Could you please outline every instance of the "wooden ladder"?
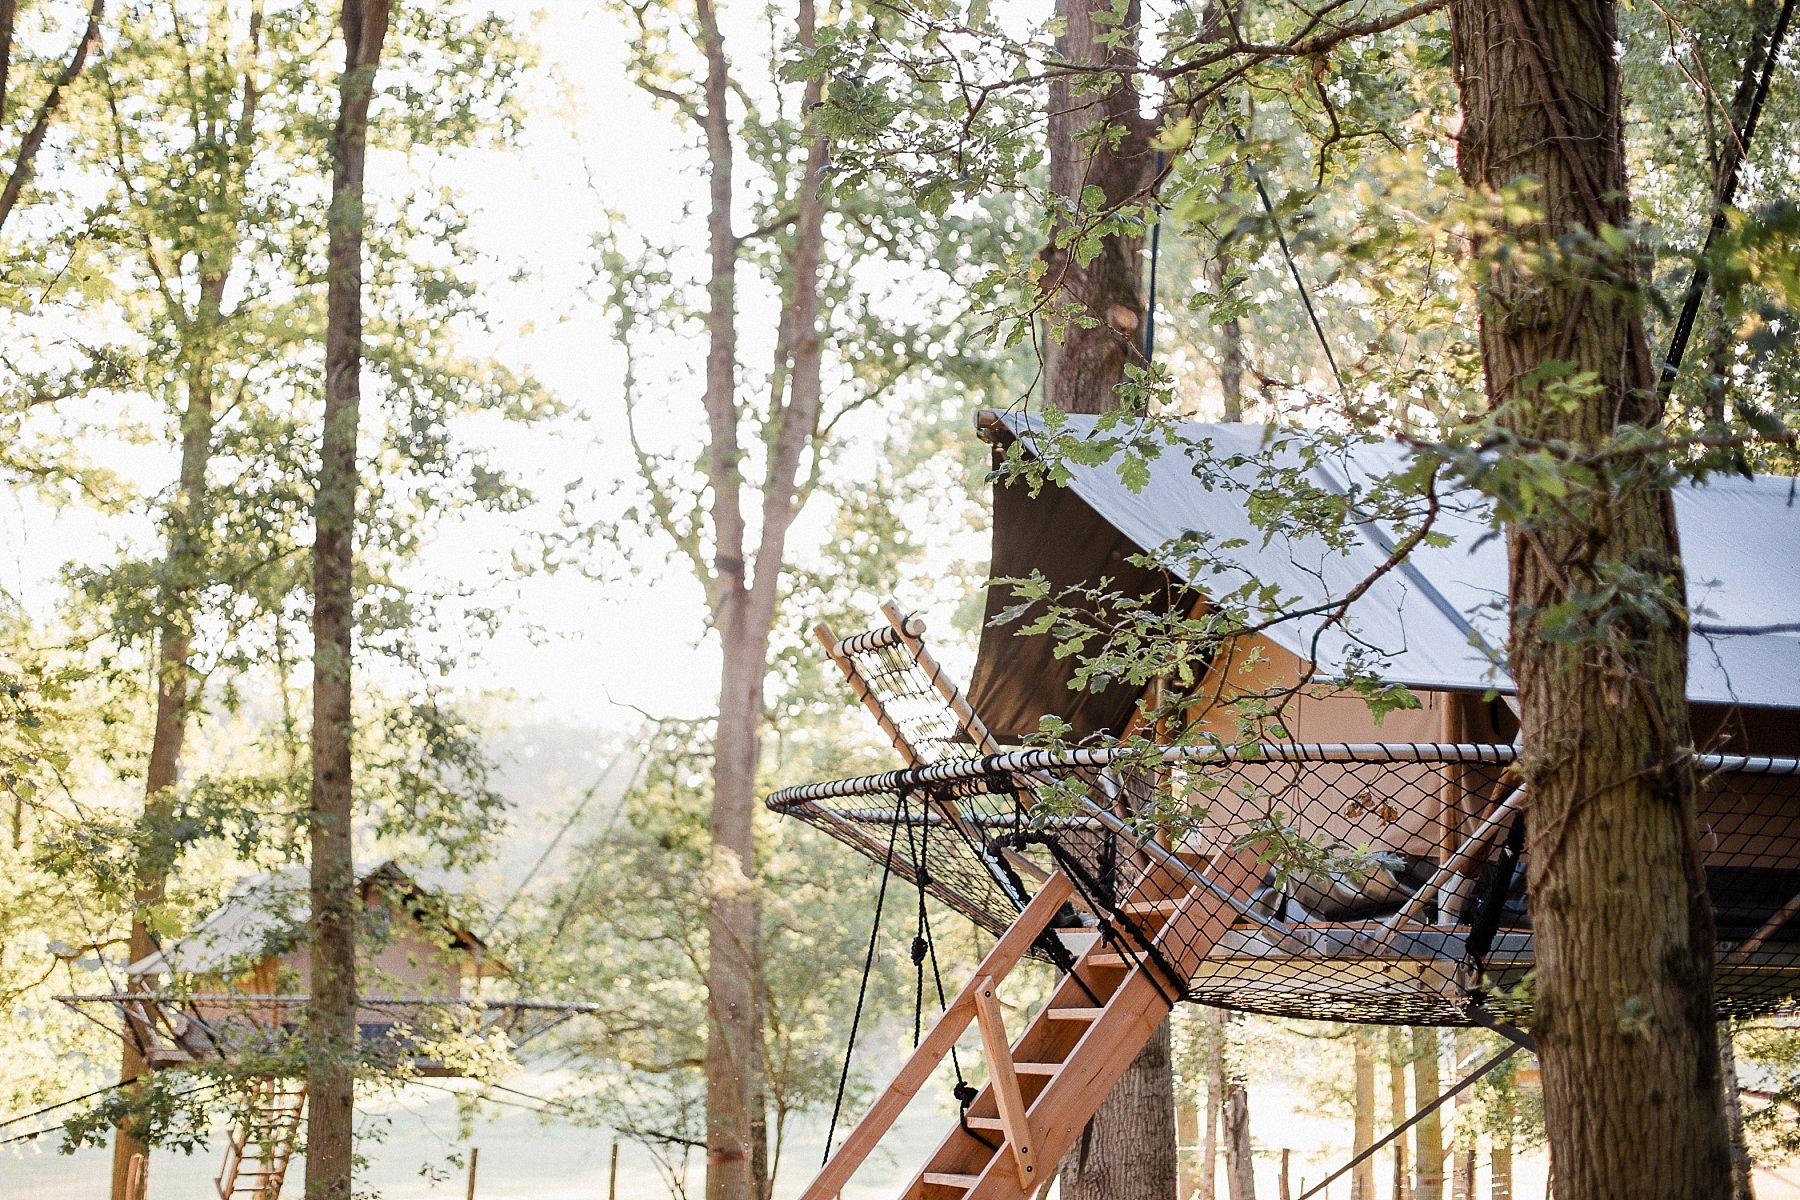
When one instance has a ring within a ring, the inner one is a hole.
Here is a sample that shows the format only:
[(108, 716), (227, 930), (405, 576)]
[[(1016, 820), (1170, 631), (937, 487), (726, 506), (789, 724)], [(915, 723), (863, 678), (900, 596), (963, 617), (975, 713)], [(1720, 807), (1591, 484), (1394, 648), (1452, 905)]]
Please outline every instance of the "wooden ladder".
[(299, 1139), (299, 1127), (305, 1110), (306, 1092), (304, 1081), (265, 1077), (254, 1081), (238, 1123), (229, 1136), (224, 1163), (215, 1184), (221, 1200), (279, 1200), (285, 1173)]
[(1139, 1051), (1160, 1025), (1195, 969), (1240, 913), (1236, 903), (1261, 875), (1251, 854), (1150, 868), (1119, 909), (1157, 948), (1153, 957), (1134, 944), (1109, 946), (1096, 936), (1016, 1043), (1009, 1040), (1001, 1018), (998, 988), (1075, 890), (1061, 871), (1052, 874), (990, 953), (823, 1171), (802, 1194), (802, 1200), (832, 1200), (843, 1188), (972, 1021), (978, 1026), (990, 1077), (968, 1110), (899, 1196), (904, 1200), (1024, 1200), (1036, 1194)]

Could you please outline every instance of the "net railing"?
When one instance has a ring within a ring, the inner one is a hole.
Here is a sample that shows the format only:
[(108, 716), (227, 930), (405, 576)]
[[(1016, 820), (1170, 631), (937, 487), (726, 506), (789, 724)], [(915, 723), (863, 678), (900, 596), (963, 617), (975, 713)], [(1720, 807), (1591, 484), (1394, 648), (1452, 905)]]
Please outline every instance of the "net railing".
[[(1277, 744), (1228, 749), (1196, 746), (1019, 752), (943, 760), (888, 773), (787, 788), (766, 803), (841, 839), (991, 932), (1008, 926), (1045, 872), (1060, 868), (1076, 885), (1080, 911), (1061, 924), (1088, 926), (1128, 955), (1157, 959), (1166, 947), (1200, 935), (1198, 910), (1178, 910), (1163, 928), (1142, 918), (1143, 900), (1208, 886), (1232, 905), (1232, 925), (1194, 969), (1173, 982), (1182, 999), (1282, 1016), (1409, 1024), (1468, 1024), (1476, 999), (1492, 1015), (1523, 1018), (1533, 945), (1525, 903), (1523, 844), (1524, 791), (1512, 769), (1513, 746), (1471, 744)], [(1727, 1015), (1765, 1014), (1791, 1005), (1800, 984), (1800, 759), (1701, 756), (1701, 851), (1718, 921), (1718, 1008)], [(1046, 939), (1038, 953), (1054, 959), (1058, 948)]]

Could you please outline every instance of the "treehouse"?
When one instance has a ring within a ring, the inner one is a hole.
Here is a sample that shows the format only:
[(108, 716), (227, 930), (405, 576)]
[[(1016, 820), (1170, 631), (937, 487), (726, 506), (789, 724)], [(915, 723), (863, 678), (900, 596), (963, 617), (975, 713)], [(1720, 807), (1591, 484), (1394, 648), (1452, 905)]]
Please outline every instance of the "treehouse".
[[(250, 1078), (217, 1184), (221, 1200), (239, 1196), (278, 1200), (288, 1162), (298, 1145), (305, 1104), (303, 1044), (311, 976), (306, 920), (311, 908), (308, 868), (293, 866), (244, 878), (193, 930), (126, 968), (134, 987), (112, 994), (58, 997), (132, 1043), (152, 1072), (217, 1063)], [(506, 976), (507, 968), (449, 909), (443, 898), (390, 861), (358, 875), (356, 887), (362, 914), (359, 933), (357, 1020), (362, 1058), (419, 1076), (446, 1077), (464, 1073), (453, 1051), (501, 1034), (515, 1047), (592, 1005), (484, 996), (483, 981)]]
[[(1405, 463), (1397, 443), (1303, 452), (1293, 436), (1237, 425), (1187, 427), (1126, 487), (1115, 464), (1066, 464), (1068, 486), (996, 488), (992, 576), (1042, 579), (1104, 625), (1119, 623), (1118, 596), (1138, 597), (1141, 616), (1198, 620), (1234, 606), (1226, 634), (1205, 642), (1180, 680), (1154, 674), (1144, 687), (1079, 672), (1081, 656), (1058, 652), (1070, 629), (1025, 635), (999, 618), (1016, 601), (995, 585), (969, 694), (954, 687), (924, 645), (921, 625), (888, 605), (886, 627), (840, 639), (821, 628), (824, 646), (906, 761), (902, 771), (795, 787), (769, 797), (769, 807), (811, 822), (988, 929), (998, 940), (969, 982), (805, 1196), (834, 1196), (970, 1024), (979, 1026), (991, 1081), (968, 1099), (948, 1137), (902, 1194), (909, 1197), (1030, 1196), (1173, 1004), (1183, 999), (1278, 1015), (1392, 1023), (1500, 1025), (1523, 1014), (1518, 986), (1533, 963), (1522, 872), (1524, 787), (1515, 772), (1517, 722), (1504, 669), (1506, 558), (1476, 494), (1439, 495), (1434, 527), (1446, 540), (1395, 555), (1404, 534), (1366, 507), (1372, 484)], [(1800, 643), (1790, 598), (1800, 593), (1800, 505), (1791, 479), (1719, 479), (1675, 492), (1692, 615), (1689, 694), (1702, 771), (1702, 853), (1718, 919), (1720, 1012), (1757, 1014), (1790, 1006), (1800, 988)], [(1048, 1004), (1008, 1030), (995, 995), (1012, 965), (1027, 954), (1055, 962), (1063, 973)], [(1272, 489), (1341, 500), (1345, 528), (1327, 532), (1251, 519)], [(997, 453), (1036, 454), (1045, 435), (1032, 417), (983, 413), (979, 428)], [(1062, 724), (1062, 749), (1017, 749), (1049, 715)], [(1363, 694), (1403, 691), (1407, 705), (1376, 717)], [(1090, 436), (1093, 418), (1071, 418), (1068, 433)]]

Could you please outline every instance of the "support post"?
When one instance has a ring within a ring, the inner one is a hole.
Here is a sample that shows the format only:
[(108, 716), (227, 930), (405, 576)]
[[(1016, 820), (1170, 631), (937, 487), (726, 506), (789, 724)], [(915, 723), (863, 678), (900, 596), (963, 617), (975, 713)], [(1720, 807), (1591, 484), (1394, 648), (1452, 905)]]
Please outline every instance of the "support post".
[(985, 978), (977, 979), (974, 996), (977, 1022), (989, 1068), (990, 1084), (996, 1099), (1004, 1132), (1012, 1151), (1021, 1189), (1029, 1190), (1038, 1178), (1036, 1149), (1027, 1118), (1027, 1113), (993, 980)]

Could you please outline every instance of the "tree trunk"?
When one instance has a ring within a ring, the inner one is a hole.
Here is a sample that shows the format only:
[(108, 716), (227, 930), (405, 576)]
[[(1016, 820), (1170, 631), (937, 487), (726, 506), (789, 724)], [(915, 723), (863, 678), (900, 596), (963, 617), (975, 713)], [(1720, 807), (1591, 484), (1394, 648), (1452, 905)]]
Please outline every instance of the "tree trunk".
[(1199, 1187), (1200, 1120), (1201, 1106), (1197, 1106), (1192, 1095), (1178, 1097), (1175, 1116), (1177, 1136), (1178, 1166), (1177, 1200), (1193, 1200)]
[(1169, 1200), (1175, 1194), (1176, 1166), (1169, 1025), (1164, 1021), (1062, 1161), (1059, 1179), (1062, 1197), (1098, 1200)]
[(356, 945), (358, 909), (352, 854), (352, 689), (355, 521), (358, 484), (356, 449), (360, 415), (362, 350), (362, 258), (365, 217), (364, 173), (368, 112), (390, 13), (389, 0), (343, 0), (341, 27), (345, 42), (345, 66), (340, 81), (340, 107), (333, 135), (333, 187), (327, 218), (328, 242), (324, 412), (319, 473), (315, 499), (312, 768), (310, 796), (311, 890), (308, 1100), (305, 1182), (306, 1200), (350, 1200), (352, 1193), (354, 1090), (357, 1031)]
[(709, 421), (709, 471), (714, 487), (713, 524), (716, 544), (713, 609), (723, 655), (713, 760), (713, 801), (709, 829), (712, 858), (708, 900), (709, 953), (706, 976), (709, 1020), (705, 1062), (707, 1166), (705, 1184), (706, 1200), (755, 1200), (761, 1194), (753, 1178), (751, 1101), (757, 1064), (754, 962), (758, 932), (755, 918), (753, 813), (757, 734), (763, 703), (764, 646), (760, 645), (748, 610), (737, 418), (734, 379), (736, 360), (735, 270), (738, 244), (731, 226), (734, 156), (727, 108), (729, 81), (723, 41), (711, 0), (697, 0), (696, 11), (708, 66), (704, 89), (703, 129), (709, 156), (709, 241), (711, 257), (705, 397)]
[[(1352, 1156), (1361, 1155), (1373, 1145), (1376, 1098), (1374, 1033), (1367, 1026), (1352, 1027), (1353, 1057), (1353, 1137)], [(1351, 1176), (1351, 1200), (1376, 1200), (1374, 1162), (1371, 1157), (1354, 1167)]]
[(1472, 1145), (1461, 1145), (1452, 1152), (1452, 1160), (1454, 1165), (1452, 1177), (1452, 1192), (1454, 1200), (1476, 1200), (1475, 1192), (1476, 1168), (1476, 1151)]
[[(809, 80), (800, 103), (811, 139), (798, 195), (791, 287), (783, 320), (790, 339), (787, 394), (771, 415), (754, 578), (749, 577), (738, 410), (734, 384), (736, 361), (735, 273), (739, 243), (731, 227), (733, 150), (727, 106), (731, 86), (723, 39), (711, 0), (698, 0), (696, 10), (707, 67), (701, 120), (710, 163), (709, 237), (711, 272), (705, 402), (709, 428), (709, 474), (714, 554), (711, 604), (723, 658), (714, 751), (707, 981), (709, 1021), (706, 1052), (707, 1200), (759, 1200), (768, 1193), (766, 1127), (759, 999), (760, 931), (755, 882), (756, 773), (770, 640), (785, 560), (786, 536), (796, 514), (796, 483), (801, 460), (816, 433), (822, 393), (819, 298), (825, 200), (818, 188), (828, 165), (828, 144), (811, 123), (822, 99), (822, 80)], [(800, 0), (797, 11), (798, 40), (805, 48), (814, 45), (814, 0)]]
[(1514, 1119), (1514, 1106), (1510, 1086), (1502, 1095), (1499, 1105), (1497, 1128), (1491, 1136), (1490, 1167), (1490, 1200), (1513, 1200), (1513, 1144), (1512, 1123)]
[(1216, 1200), (1220, 1126), (1226, 1087), (1225, 1051), (1227, 1039), (1228, 1013), (1224, 1009), (1208, 1007), (1204, 1010), (1207, 1030), (1208, 1065), (1205, 1102), (1206, 1125), (1203, 1132), (1201, 1160), (1199, 1166), (1199, 1200)]
[[(1686, 699), (1686, 618), (1672, 502), (1659, 476), (1577, 487), (1558, 507), (1521, 513), (1507, 529), (1513, 623), (1508, 652), (1521, 708), (1522, 769), (1531, 790), (1528, 884), (1536, 963), (1534, 1034), (1542, 1067), (1546, 1124), (1559, 1192), (1583, 1200), (1725, 1200), (1731, 1177), (1712, 996), (1713, 924), (1695, 840), (1696, 788)], [(1526, 176), (1537, 181), (1538, 216), (1473, 245), (1471, 260), (1480, 264), (1481, 350), (1489, 401), (1509, 430), (1581, 448), (1605, 443), (1623, 423), (1655, 425), (1660, 417), (1650, 353), (1633, 299), (1633, 258), (1577, 252), (1559, 267), (1531, 272), (1531, 253), (1561, 253), (1586, 231), (1630, 228), (1614, 6), (1611, 0), (1458, 0), (1451, 8), (1454, 63), (1463, 106), (1458, 165), (1467, 184), (1492, 190)], [(1668, 586), (1590, 635), (1547, 637), (1543, 621), (1624, 573)], [(1547, 362), (1586, 374), (1593, 388), (1546, 403), (1538, 391)], [(1491, 237), (1519, 242), (1503, 257)]]
[(1233, 1079), (1227, 1086), (1222, 1118), (1226, 1148), (1226, 1164), (1229, 1200), (1255, 1200), (1255, 1185), (1253, 1151), (1250, 1132), (1247, 1089), (1241, 1080)]
[[(212, 519), (207, 473), (213, 451), (215, 371), (218, 360), (224, 298), (236, 259), (235, 239), (199, 252), (199, 287), (193, 313), (172, 313), (184, 328), (181, 356), (186, 400), (181, 419), (181, 448), (174, 505), (168, 515), (162, 581), (157, 599), (156, 702), (150, 753), (146, 767), (144, 825), (162, 831), (170, 814), (192, 703), (190, 668), (196, 590), (206, 584), (205, 531)], [(166, 862), (156, 846), (142, 852), (136, 870), (135, 906), (128, 949), (130, 963), (139, 961), (158, 947), (145, 919), (147, 909), (161, 901), (166, 885)], [(147, 1187), (151, 1152), (126, 1128), (115, 1133), (110, 1192), (112, 1200), (132, 1200), (133, 1156), (142, 1156), (134, 1178), (139, 1196)], [(258, 93), (252, 76), (246, 73), (237, 140), (242, 149), (253, 136)], [(211, 198), (222, 213), (235, 211), (241, 176), (231, 173), (219, 179), (219, 192)], [(135, 1040), (126, 1038), (120, 1079), (130, 1081), (147, 1069)], [(128, 989), (154, 990), (155, 980), (130, 977)], [(259, 43), (261, 19), (253, 16), (250, 31), (252, 52)]]
[(1753, 1178), (1754, 1162), (1748, 1147), (1742, 1107), (1742, 1098), (1736, 1067), (1731, 1025), (1727, 1022), (1721, 1026), (1719, 1038), (1722, 1076), (1732, 1164), (1732, 1200), (1755, 1200)]
[[(1444, 1179), (1444, 1152), (1441, 1110), (1436, 1110), (1424, 1117), (1415, 1127), (1415, 1176), (1413, 1192), (1414, 1200), (1442, 1200)], [(1413, 1053), (1414, 1100), (1421, 1108), (1437, 1099), (1440, 1093), (1439, 1057), (1436, 1029), (1415, 1027), (1412, 1031)]]
[[(1142, 236), (1105, 238), (1099, 253), (1084, 267), (1066, 247), (1048, 246), (1041, 253), (1046, 263), (1043, 285), (1052, 312), (1067, 306), (1098, 321), (1090, 330), (1071, 322), (1044, 346), (1046, 403), (1071, 413), (1100, 413), (1111, 407), (1127, 363), (1143, 361), (1140, 339), (1146, 304), (1141, 282)], [(1104, 1102), (1063, 1164), (1061, 1196), (1068, 1200), (1166, 1200), (1177, 1191), (1172, 1069), (1166, 1021)], [(1113, 79), (1094, 89), (1078, 89), (1071, 79), (1057, 78), (1050, 83), (1047, 137), (1051, 195), (1074, 206), (1086, 187), (1099, 187), (1109, 205), (1124, 202), (1151, 183), (1154, 161), (1149, 145), (1150, 123), (1140, 115), (1137, 91)], [(1137, 0), (1127, 0), (1123, 22), (1129, 34), (1111, 50), (1098, 40), (1117, 26), (1095, 23), (1094, 16), (1112, 11), (1108, 0), (1059, 0), (1056, 13), (1064, 26), (1057, 40), (1057, 56), (1066, 63), (1124, 65), (1135, 62), (1135, 38), (1140, 16)], [(1117, 143), (1090, 136), (1100, 128), (1123, 131)], [(1071, 218), (1065, 214), (1056, 224), (1066, 229)]]
[[(1099, 322), (1091, 329), (1069, 322), (1059, 343), (1053, 336), (1043, 346), (1047, 403), (1072, 413), (1099, 413), (1111, 408), (1127, 363), (1143, 363), (1141, 336), (1147, 300), (1142, 289), (1142, 236), (1105, 238), (1097, 255), (1084, 267), (1069, 249), (1052, 244), (1040, 252), (1047, 265), (1042, 280), (1052, 315), (1066, 308)], [(1077, 205), (1085, 187), (1099, 187), (1108, 205), (1124, 203), (1152, 183), (1155, 156), (1149, 146), (1150, 124), (1140, 115), (1138, 92), (1114, 76), (1097, 88), (1079, 88), (1075, 80), (1060, 77), (1050, 82), (1047, 136), (1051, 195), (1068, 207)], [(1129, 31), (1116, 48), (1103, 47), (1099, 38), (1118, 29), (1116, 23), (1098, 24), (1093, 17), (1113, 10), (1108, 0), (1058, 0), (1056, 12), (1064, 27), (1055, 44), (1059, 60), (1073, 64), (1123, 67), (1135, 63), (1139, 0), (1125, 0), (1124, 27)], [(1092, 211), (1075, 216), (1066, 211), (1057, 216), (1056, 230), (1064, 230)], [(1102, 128), (1124, 134), (1114, 143), (1092, 136)]]
[[(1397, 1027), (1390, 1027), (1387, 1034), (1387, 1055), (1389, 1075), (1389, 1112), (1391, 1125), (1396, 1128), (1412, 1115), (1407, 1102), (1406, 1066), (1410, 1058), (1404, 1031)], [(1393, 1168), (1391, 1200), (1411, 1200), (1410, 1176), (1407, 1151), (1408, 1137), (1403, 1134), (1392, 1141)]]

